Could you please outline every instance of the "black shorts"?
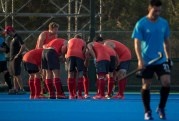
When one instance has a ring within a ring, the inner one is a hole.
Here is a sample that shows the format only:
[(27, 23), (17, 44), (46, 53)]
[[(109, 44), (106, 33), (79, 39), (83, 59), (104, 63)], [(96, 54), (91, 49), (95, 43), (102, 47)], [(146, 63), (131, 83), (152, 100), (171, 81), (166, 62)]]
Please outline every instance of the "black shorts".
[(153, 77), (154, 73), (156, 73), (158, 77), (159, 80), (161, 76), (166, 74), (170, 75), (170, 71), (171, 71), (169, 67), (168, 63), (161, 63), (163, 64), (155, 65), (151, 65), (146, 67), (142, 72), (142, 78), (149, 79), (151, 79)]
[(88, 67), (85, 67), (84, 65), (83, 72), (88, 72)]
[(126, 69), (124, 70), (128, 71), (130, 65), (130, 61), (123, 61), (122, 63), (121, 61), (119, 65), (116, 69), (116, 71), (119, 71), (121, 69)]
[(42, 69), (51, 70), (59, 70), (60, 68), (60, 63), (59, 58), (57, 52), (53, 49), (44, 49), (42, 53)]
[(19, 76), (21, 72), (21, 67), (22, 57), (19, 57), (15, 59), (10, 61), (9, 66), (9, 71), (12, 76)]
[(30, 63), (26, 62), (22, 62), (24, 63), (24, 67), (26, 71), (30, 74), (36, 73), (39, 72), (39, 69), (37, 65)]
[(83, 71), (84, 67), (84, 60), (80, 58), (74, 56), (70, 56), (72, 57), (67, 58), (67, 68), (69, 72), (75, 72), (77, 69), (78, 72)]
[(96, 70), (97, 74), (102, 73), (103, 73), (107, 74), (109, 71), (109, 66), (110, 62), (106, 60), (103, 60), (96, 63)]
[(116, 61), (116, 57), (114, 56), (110, 56), (110, 61), (109, 68), (109, 72), (113, 72), (115, 69)]
[(7, 62), (5, 61), (0, 61), (0, 73), (6, 71), (7, 69)]

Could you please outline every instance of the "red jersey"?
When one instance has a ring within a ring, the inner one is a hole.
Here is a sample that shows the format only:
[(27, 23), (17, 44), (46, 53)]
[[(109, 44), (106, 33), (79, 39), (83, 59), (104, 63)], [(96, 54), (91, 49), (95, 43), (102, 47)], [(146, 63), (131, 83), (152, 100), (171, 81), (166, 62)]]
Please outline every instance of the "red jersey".
[(106, 48), (107, 53), (108, 52), (110, 56), (115, 56), (116, 58), (116, 54), (115, 50), (110, 47), (106, 45), (104, 45)]
[[(49, 32), (48, 31), (44, 31), (45, 35), (45, 39), (43, 43), (43, 45), (44, 45), (48, 43), (54, 39), (57, 38), (56, 35), (49, 36)], [(39, 39), (38, 38), (36, 45), (36, 49), (39, 44)]]
[(102, 60), (105, 60), (110, 61), (110, 56), (108, 52), (106, 51), (106, 47), (104, 45), (97, 42), (94, 42), (93, 46), (96, 57), (96, 62), (98, 62)]
[(41, 64), (42, 54), (43, 48), (38, 48), (40, 49), (35, 49), (31, 50), (24, 55), (23, 57), (23, 61), (26, 62), (34, 64), (38, 66), (42, 65)]
[(115, 40), (105, 40), (111, 42), (115, 45), (114, 49), (119, 57), (119, 61), (121, 62), (130, 60), (131, 58), (131, 53), (130, 49), (123, 44)]
[(61, 49), (64, 44), (64, 43), (66, 40), (61, 38), (58, 38), (54, 39), (47, 44), (46, 43), (46, 48), (52, 47), (50, 48), (52, 48), (56, 51), (58, 55), (61, 55)]
[(66, 57), (67, 58), (71, 56), (80, 57), (78, 58), (84, 59), (83, 49), (85, 45), (85, 42), (81, 39), (77, 38), (73, 38), (69, 40), (68, 43), (68, 47)]

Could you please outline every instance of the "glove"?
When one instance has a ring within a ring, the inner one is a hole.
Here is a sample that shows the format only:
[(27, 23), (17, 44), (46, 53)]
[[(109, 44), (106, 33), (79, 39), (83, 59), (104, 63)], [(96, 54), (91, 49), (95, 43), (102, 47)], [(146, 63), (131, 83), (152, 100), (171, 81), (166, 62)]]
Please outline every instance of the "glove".
[(142, 78), (143, 76), (143, 69), (137, 72), (136, 73), (136, 77), (138, 78)]
[(167, 62), (169, 66), (170, 70), (173, 66), (173, 61), (170, 59), (168, 59)]

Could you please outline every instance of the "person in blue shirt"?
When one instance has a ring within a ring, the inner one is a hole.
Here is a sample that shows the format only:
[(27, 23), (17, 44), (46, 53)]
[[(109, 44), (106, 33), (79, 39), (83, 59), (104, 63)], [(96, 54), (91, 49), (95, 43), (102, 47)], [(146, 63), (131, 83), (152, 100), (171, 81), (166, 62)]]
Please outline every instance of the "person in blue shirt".
[[(150, 0), (148, 7), (148, 14), (144, 17), (139, 20), (136, 24), (133, 32), (132, 37), (134, 40), (135, 51), (137, 56), (138, 62), (138, 68), (144, 70), (141, 72), (142, 82), (142, 86), (141, 93), (145, 111), (144, 118), (146, 120), (153, 120), (151, 107), (150, 106), (150, 87), (154, 73), (156, 73), (158, 77), (158, 78), (161, 82), (162, 86), (160, 90), (160, 100), (159, 104), (157, 108), (157, 114), (158, 112), (160, 118), (162, 119), (166, 119), (165, 110), (165, 108), (168, 97), (170, 90), (170, 85), (171, 77), (170, 77), (172, 62), (170, 58), (169, 38), (170, 32), (168, 22), (164, 18), (160, 17), (161, 9), (162, 4), (160, 0)], [(148, 66), (149, 61), (159, 57), (158, 51), (159, 52), (163, 54), (162, 58), (156, 62), (149, 65)]]
[[(7, 84), (10, 91), (12, 88), (12, 84), (11, 77), (7, 68), (7, 63), (5, 53), (8, 53), (9, 52), (9, 48), (5, 42), (4, 38), (0, 35), (0, 73), (3, 73), (5, 81)], [(2, 34), (2, 30), (0, 29), (1, 34)]]

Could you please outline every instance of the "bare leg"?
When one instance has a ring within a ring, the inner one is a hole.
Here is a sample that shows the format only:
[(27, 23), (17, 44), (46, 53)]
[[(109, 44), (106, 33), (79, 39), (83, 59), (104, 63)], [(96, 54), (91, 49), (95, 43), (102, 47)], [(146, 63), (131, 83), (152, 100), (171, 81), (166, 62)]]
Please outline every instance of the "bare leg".
[(20, 75), (16, 76), (15, 75), (16, 81), (18, 84), (20, 88), (20, 89), (24, 89), (21, 77)]

